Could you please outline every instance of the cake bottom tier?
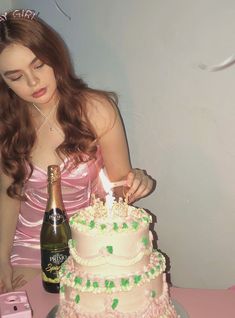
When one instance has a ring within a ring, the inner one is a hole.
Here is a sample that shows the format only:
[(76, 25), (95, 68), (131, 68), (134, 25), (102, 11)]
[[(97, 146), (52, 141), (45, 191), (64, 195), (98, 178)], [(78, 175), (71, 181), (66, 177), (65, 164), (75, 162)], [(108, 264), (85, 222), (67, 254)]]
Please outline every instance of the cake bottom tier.
[[(64, 295), (61, 299), (60, 305), (57, 313), (56, 318), (177, 318), (178, 316), (169, 297), (168, 290), (168, 286), (165, 279), (165, 274), (160, 274), (156, 279), (162, 281), (162, 288), (160, 296), (150, 292), (151, 282), (147, 283), (142, 286), (136, 287), (132, 291), (128, 291), (110, 294), (106, 294), (102, 293), (98, 294), (88, 293), (81, 293), (78, 295), (75, 291), (69, 290), (68, 295)], [(97, 310), (97, 304), (103, 304), (103, 310)], [(139, 295), (145, 295), (140, 299)], [(158, 284), (161, 282), (154, 282)], [(93, 311), (90, 311), (91, 307)]]

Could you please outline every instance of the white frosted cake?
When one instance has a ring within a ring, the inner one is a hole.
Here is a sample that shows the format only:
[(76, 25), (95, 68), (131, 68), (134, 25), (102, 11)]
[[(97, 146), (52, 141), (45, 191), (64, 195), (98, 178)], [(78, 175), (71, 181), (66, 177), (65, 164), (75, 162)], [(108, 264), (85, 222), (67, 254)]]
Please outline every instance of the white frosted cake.
[(70, 219), (72, 238), (69, 243), (70, 247), (70, 256), (61, 267), (60, 276), (60, 302), (57, 318), (109, 318), (113, 317), (124, 318), (173, 318), (178, 317), (175, 311), (168, 294), (168, 288), (165, 278), (165, 259), (159, 251), (153, 250), (152, 243), (153, 237), (149, 228), (152, 218), (145, 210), (128, 205), (124, 202), (114, 202), (111, 217), (108, 213), (107, 208), (99, 199), (93, 206), (81, 210)]

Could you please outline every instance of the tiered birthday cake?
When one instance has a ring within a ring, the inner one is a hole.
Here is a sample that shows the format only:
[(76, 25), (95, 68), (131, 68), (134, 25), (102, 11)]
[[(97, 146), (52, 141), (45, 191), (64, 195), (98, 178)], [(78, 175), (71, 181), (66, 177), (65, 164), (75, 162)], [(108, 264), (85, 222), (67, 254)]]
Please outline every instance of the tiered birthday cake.
[(152, 220), (150, 215), (143, 209), (133, 207), (122, 201), (114, 202), (110, 216), (106, 206), (99, 200), (92, 206), (81, 210), (70, 219), (70, 224), (72, 232), (72, 240), (70, 240), (70, 256), (61, 267), (60, 300), (60, 305), (57, 314), (57, 318), (109, 318), (113, 317), (124, 318), (173, 318), (178, 317), (171, 303), (168, 293), (168, 288), (165, 278), (165, 259), (159, 251), (153, 250), (152, 243), (153, 237), (148, 225)]

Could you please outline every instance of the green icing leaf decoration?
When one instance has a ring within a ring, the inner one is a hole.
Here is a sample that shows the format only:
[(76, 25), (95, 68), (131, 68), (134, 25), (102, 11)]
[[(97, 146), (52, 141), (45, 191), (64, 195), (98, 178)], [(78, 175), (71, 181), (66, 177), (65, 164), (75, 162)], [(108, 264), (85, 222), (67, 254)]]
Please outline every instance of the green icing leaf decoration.
[(113, 254), (113, 246), (106, 246), (106, 248), (109, 254)]
[(142, 218), (143, 221), (148, 223), (149, 222), (149, 218), (145, 216), (145, 217)]
[(95, 221), (93, 219), (91, 222), (90, 220), (89, 226), (92, 230), (95, 226)]
[(75, 277), (74, 281), (75, 285), (79, 285), (77, 284), (81, 285), (82, 283), (82, 278), (80, 277)]
[(112, 280), (110, 283), (110, 287), (111, 289), (115, 287), (115, 284)]
[(142, 243), (143, 243), (145, 247), (147, 247), (149, 243), (149, 241), (148, 237), (144, 236), (142, 239)]
[(127, 223), (123, 223), (122, 228), (124, 229), (128, 229), (128, 227)]
[(141, 275), (135, 275), (134, 278), (134, 283), (137, 284), (141, 281), (142, 278)]
[(98, 288), (99, 286), (98, 282), (93, 282), (93, 286), (94, 288)]
[(86, 285), (87, 288), (90, 288), (91, 284), (91, 281), (89, 280), (87, 280)]
[(65, 265), (63, 263), (61, 266), (61, 271), (63, 275), (65, 272)]
[(118, 231), (118, 224), (117, 223), (113, 223), (113, 229), (116, 231)]
[(105, 224), (101, 224), (100, 226), (101, 230), (103, 230), (108, 226)]
[(115, 285), (113, 281), (109, 280), (105, 280), (105, 286), (107, 289), (111, 289), (115, 287)]
[(129, 286), (129, 279), (122, 278), (121, 281), (121, 286), (125, 287)]
[(150, 294), (151, 297), (154, 298), (156, 297), (156, 291), (154, 290), (152, 290)]
[(112, 304), (112, 306), (111, 306), (113, 310), (118, 306), (119, 300), (116, 298), (114, 298)]
[(73, 239), (71, 239), (71, 244), (74, 249), (76, 245), (76, 241)]
[(133, 229), (137, 230), (139, 226), (139, 222), (135, 221), (133, 221), (132, 224)]
[(65, 286), (63, 285), (61, 286), (60, 287), (60, 292), (63, 293), (65, 292)]
[(155, 269), (153, 268), (151, 268), (150, 271), (151, 274), (154, 274), (155, 273)]
[(78, 293), (75, 298), (76, 305), (77, 304), (80, 302), (80, 297)]
[(71, 272), (68, 272), (66, 276), (66, 278), (70, 278), (71, 276)]
[(84, 225), (86, 225), (86, 220), (81, 220), (80, 223)]

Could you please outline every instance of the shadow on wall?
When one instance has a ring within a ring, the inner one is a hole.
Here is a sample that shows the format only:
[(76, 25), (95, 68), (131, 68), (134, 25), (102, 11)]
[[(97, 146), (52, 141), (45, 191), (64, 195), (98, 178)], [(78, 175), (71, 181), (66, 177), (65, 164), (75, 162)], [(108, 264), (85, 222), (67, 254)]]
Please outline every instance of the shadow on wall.
[(159, 249), (157, 244), (158, 238), (157, 234), (154, 228), (155, 224), (157, 223), (157, 219), (156, 215), (150, 212), (149, 210), (145, 209), (145, 211), (146, 211), (151, 215), (152, 219), (152, 223), (150, 224), (150, 228), (149, 228), (153, 235), (153, 249), (157, 249), (160, 253), (162, 253), (166, 261), (166, 271), (165, 269), (166, 276), (166, 280), (169, 285), (172, 286), (171, 277), (170, 269), (171, 267), (170, 259), (168, 255), (160, 249)]

